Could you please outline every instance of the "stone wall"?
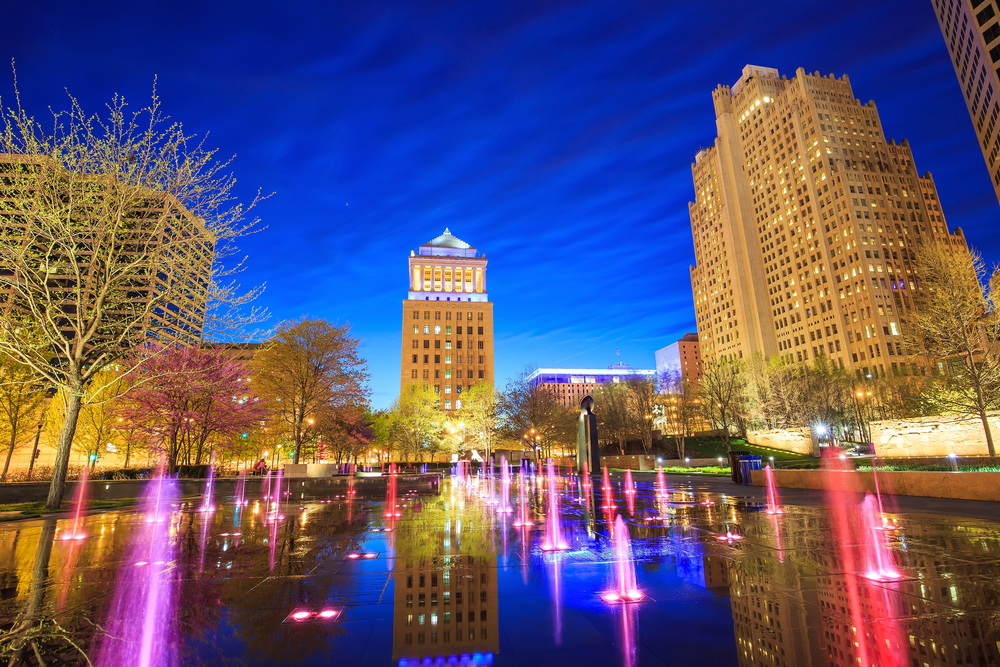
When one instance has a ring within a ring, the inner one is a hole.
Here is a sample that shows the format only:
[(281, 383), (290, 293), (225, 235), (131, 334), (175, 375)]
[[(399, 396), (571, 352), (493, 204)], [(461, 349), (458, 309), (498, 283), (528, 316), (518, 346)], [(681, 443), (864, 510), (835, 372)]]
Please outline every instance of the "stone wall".
[[(902, 420), (891, 420), (871, 423), (872, 438), (878, 457), (909, 457), (920, 456), (939, 457), (954, 453), (960, 456), (984, 456), (988, 454), (986, 439), (981, 420), (977, 417), (931, 417)], [(1000, 414), (992, 414), (989, 420), (995, 443), (1000, 437)]]
[[(766, 447), (810, 456), (814, 453), (810, 427), (754, 431), (748, 431), (748, 442), (757, 446)], [(738, 445), (733, 448), (738, 448)]]
[[(893, 472), (878, 472), (879, 490), (884, 494), (888, 493), (901, 496), (919, 496), (935, 498), (1000, 501), (1000, 473), (984, 472)], [(865, 493), (875, 493), (876, 488), (874, 474), (869, 471), (847, 472), (824, 470), (787, 470), (779, 469), (773, 471), (775, 485), (782, 488), (824, 490), (829, 489)], [(752, 473), (752, 483), (756, 486), (764, 486), (764, 471), (755, 469)]]

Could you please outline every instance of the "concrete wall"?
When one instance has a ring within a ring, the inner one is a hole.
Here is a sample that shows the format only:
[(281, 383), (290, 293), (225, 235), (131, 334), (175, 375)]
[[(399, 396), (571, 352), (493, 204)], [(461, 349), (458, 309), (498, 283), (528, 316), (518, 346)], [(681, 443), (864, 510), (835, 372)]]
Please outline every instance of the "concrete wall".
[(813, 445), (810, 427), (754, 431), (747, 431), (748, 441), (754, 445), (787, 451), (805, 455), (813, 455)]
[[(952, 452), (960, 456), (985, 456), (988, 452), (982, 423), (979, 418), (945, 417), (927, 417), (905, 420), (891, 420), (871, 423), (871, 432), (877, 455), (881, 457), (946, 456)], [(1000, 414), (991, 414), (989, 421), (995, 442), (1000, 440)]]
[[(879, 471), (878, 482), (881, 492), (897, 495), (955, 499), (1000, 501), (1000, 473), (977, 472), (885, 472)], [(850, 491), (860, 493), (875, 493), (875, 479), (872, 472), (845, 472), (822, 470), (779, 470), (773, 470), (775, 483), (779, 488), (789, 488), (823, 490), (829, 489)], [(764, 470), (752, 471), (752, 483), (757, 486), (764, 486)]]

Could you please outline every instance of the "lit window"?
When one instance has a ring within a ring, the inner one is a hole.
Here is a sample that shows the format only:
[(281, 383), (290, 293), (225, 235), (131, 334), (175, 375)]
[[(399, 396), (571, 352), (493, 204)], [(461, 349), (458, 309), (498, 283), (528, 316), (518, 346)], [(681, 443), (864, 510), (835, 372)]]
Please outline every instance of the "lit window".
[(452, 392), (452, 385), (445, 385), (445, 389), (444, 393), (447, 394), (451, 394)]
[(450, 364), (452, 363), (451, 359), (451, 355), (445, 355), (445, 362), (446, 364)]
[(434, 327), (434, 333), (436, 334), (440, 334), (441, 332), (441, 326), (438, 325)]

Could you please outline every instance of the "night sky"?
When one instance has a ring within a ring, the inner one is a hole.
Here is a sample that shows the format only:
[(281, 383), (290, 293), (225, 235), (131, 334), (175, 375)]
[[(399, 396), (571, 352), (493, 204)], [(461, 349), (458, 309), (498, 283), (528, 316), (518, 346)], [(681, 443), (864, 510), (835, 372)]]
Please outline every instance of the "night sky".
[[(990, 263), (1000, 260), (999, 209), (930, 0), (811, 2), (628, 2), (624, 1), (364, 2), (123, 3), (5, 2), (0, 55), (16, 61), (22, 102), (39, 115), (64, 106), (67, 89), (92, 111), (120, 92), (137, 107), (147, 101), (155, 74), (165, 111), (227, 155), (237, 154), (234, 169), (245, 200), (259, 188), (276, 193), (258, 211), (269, 228), (239, 245), (249, 258), (244, 284), (268, 283), (262, 301), (276, 322), (305, 314), (352, 323), (370, 367), (374, 407), (385, 407), (399, 391), (401, 304), (407, 289), (407, 255), (446, 227), (490, 258), (487, 283), (496, 314), (496, 379), (501, 385), (525, 366), (604, 366), (621, 361), (639, 368), (653, 368), (655, 351), (695, 328), (688, 268), (694, 260), (687, 204), (694, 196), (689, 167), (697, 150), (713, 144), (715, 129), (711, 92), (719, 84), (734, 84), (746, 63), (775, 67), (792, 79), (797, 68), (849, 76), (857, 99), (876, 101), (888, 137), (910, 139), (919, 172), (933, 172), (950, 227), (961, 226)], [(0, 76), (3, 103), (12, 103), (10, 73)]]

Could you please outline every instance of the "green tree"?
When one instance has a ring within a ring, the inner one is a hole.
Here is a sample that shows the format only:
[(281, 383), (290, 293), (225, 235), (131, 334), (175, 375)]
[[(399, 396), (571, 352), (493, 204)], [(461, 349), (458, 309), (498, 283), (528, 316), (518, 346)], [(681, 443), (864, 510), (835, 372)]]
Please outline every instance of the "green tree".
[(368, 375), (365, 360), (358, 355), (359, 340), (351, 335), (351, 325), (330, 323), (326, 320), (303, 318), (281, 324), (271, 340), (254, 356), (256, 386), (269, 407), (287, 426), (294, 453), (293, 462), (298, 464), (303, 444), (310, 442), (319, 433), (312, 427), (320, 415), (335, 411), (351, 411), (368, 403)]
[(18, 446), (35, 434), (44, 407), (45, 397), (45, 388), (34, 371), (27, 365), (20, 363), (5, 355), (0, 354), (0, 430), (0, 434), (7, 439), (8, 446), (2, 474), (0, 480), (5, 480), (13, 453)]
[(390, 430), (399, 450), (408, 463), (411, 455), (417, 460), (422, 460), (425, 455), (432, 454), (440, 442), (445, 417), (437, 408), (438, 396), (431, 386), (426, 385), (410, 384), (405, 386), (390, 408), (391, 420)]
[[(465, 395), (461, 417), (464, 421), (465, 426), (464, 430), (473, 444), (484, 451), (487, 460), (498, 444), (500, 436), (502, 396), (492, 383), (479, 383), (472, 386)], [(462, 442), (463, 450), (466, 445)]]

